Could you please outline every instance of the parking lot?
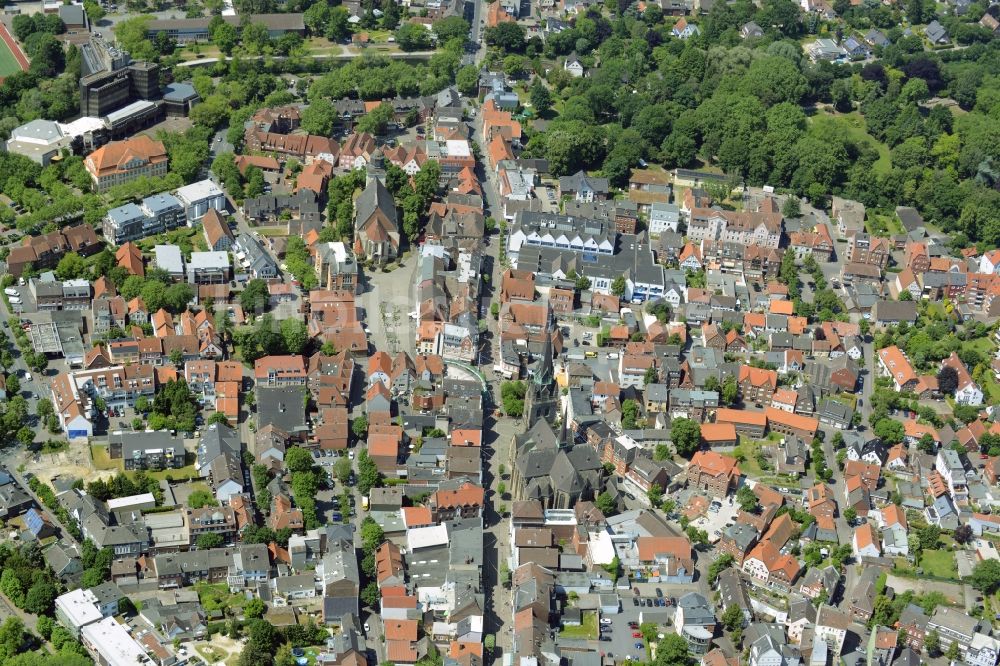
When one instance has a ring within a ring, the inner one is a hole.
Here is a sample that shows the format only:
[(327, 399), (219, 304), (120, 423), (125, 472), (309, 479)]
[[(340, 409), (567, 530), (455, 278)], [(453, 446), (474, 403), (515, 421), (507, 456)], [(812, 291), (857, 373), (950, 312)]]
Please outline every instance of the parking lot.
[[(664, 634), (672, 630), (672, 620), (676, 606), (666, 606), (669, 593), (665, 588), (660, 588), (664, 595), (659, 600), (664, 606), (648, 604), (656, 604), (657, 598), (654, 591), (651, 597), (635, 595), (631, 593), (622, 594), (622, 612), (618, 615), (602, 617), (602, 621), (611, 620), (610, 624), (602, 625), (609, 627), (610, 631), (603, 631), (602, 635), (610, 637), (610, 641), (600, 641), (600, 651), (613, 654), (616, 661), (628, 660), (629, 655), (635, 661), (648, 661), (645, 644), (641, 635), (636, 638), (635, 634), (639, 634), (638, 626), (645, 622), (655, 622), (659, 633)], [(659, 621), (669, 619), (671, 625)], [(641, 605), (634, 605), (637, 599)], [(634, 627), (629, 625), (634, 622)]]
[[(705, 515), (692, 522), (692, 525), (707, 532), (711, 543), (714, 543), (720, 539), (726, 527), (735, 522), (736, 516), (739, 511), (739, 506), (734, 503), (731, 496), (728, 501), (718, 501), (710, 506)], [(718, 511), (713, 511), (714, 506), (719, 506)]]

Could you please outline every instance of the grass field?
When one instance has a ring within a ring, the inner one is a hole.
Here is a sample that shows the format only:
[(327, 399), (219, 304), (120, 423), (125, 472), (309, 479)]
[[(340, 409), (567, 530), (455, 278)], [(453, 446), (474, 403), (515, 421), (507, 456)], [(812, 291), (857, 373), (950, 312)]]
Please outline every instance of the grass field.
[(957, 579), (957, 567), (954, 555), (951, 551), (943, 550), (924, 550), (921, 555), (920, 560), (920, 566), (926, 574), (943, 578), (950, 578)]
[(0, 39), (0, 78), (6, 77), (21, 71), (18, 62), (10, 48), (4, 40)]
[(560, 635), (565, 638), (572, 639), (577, 639), (596, 640), (598, 637), (598, 620), (596, 612), (584, 612), (582, 619), (582, 624), (579, 626), (566, 626), (560, 631)]
[(987, 336), (965, 341), (962, 342), (962, 347), (966, 349), (973, 349), (984, 355), (992, 355), (996, 348), (991, 336)]
[(100, 470), (115, 470), (122, 471), (122, 466), (121, 461), (112, 460), (109, 455), (109, 450), (107, 446), (97, 445), (91, 446), (91, 453), (95, 469)]

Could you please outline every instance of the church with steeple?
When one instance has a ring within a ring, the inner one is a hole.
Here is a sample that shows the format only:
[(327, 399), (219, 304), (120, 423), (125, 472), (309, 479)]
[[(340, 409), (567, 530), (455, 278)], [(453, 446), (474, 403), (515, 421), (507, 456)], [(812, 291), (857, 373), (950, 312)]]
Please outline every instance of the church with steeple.
[(525, 392), (523, 418), (525, 433), (514, 435), (511, 449), (512, 493), (515, 500), (538, 500), (545, 509), (568, 509), (581, 501), (592, 500), (599, 494), (604, 482), (604, 469), (596, 449), (588, 444), (575, 445), (574, 436), (569, 424), (570, 418), (561, 408), (561, 393), (555, 379), (553, 337), (557, 334), (549, 311), (542, 347), (533, 375), (529, 381)]
[(560, 397), (558, 386), (555, 380), (553, 357), (552, 336), (550, 332), (546, 330), (545, 338), (538, 365), (530, 381), (526, 391), (524, 402), (523, 418), (525, 427), (529, 429), (540, 419), (552, 424), (558, 419), (560, 411), (559, 407)]

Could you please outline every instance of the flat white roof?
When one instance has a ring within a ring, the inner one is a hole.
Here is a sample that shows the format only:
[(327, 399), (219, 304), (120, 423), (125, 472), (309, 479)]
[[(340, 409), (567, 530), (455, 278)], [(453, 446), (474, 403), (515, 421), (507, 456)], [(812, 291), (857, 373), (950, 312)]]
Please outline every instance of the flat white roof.
[(433, 526), (415, 528), (407, 530), (407, 544), (409, 550), (447, 544), (449, 541), (447, 529), (445, 525), (435, 525)]
[(90, 132), (93, 132), (104, 128), (104, 123), (99, 117), (82, 117), (69, 123), (59, 125), (63, 132), (70, 136), (81, 136)]
[(106, 666), (136, 666), (140, 664), (152, 663), (142, 646), (133, 639), (121, 624), (116, 621), (112, 616), (84, 627), (81, 633), (82, 639), (100, 654)]
[(136, 101), (116, 111), (109, 113), (106, 118), (109, 123), (113, 124), (118, 121), (123, 120), (142, 111), (147, 110), (155, 106), (154, 102), (146, 101)]
[(183, 260), (180, 248), (174, 245), (155, 245), (154, 250), (155, 262), (156, 266), (170, 272), (179, 273), (183, 272)]
[(471, 151), (468, 140), (448, 140), (446, 143), (448, 156), (453, 157), (467, 157), (471, 155)]
[(199, 269), (203, 269), (226, 268), (230, 265), (228, 252), (222, 251), (210, 251), (206, 252), (192, 252), (188, 265), (190, 268)]
[(77, 628), (83, 627), (94, 622), (101, 620), (103, 616), (97, 605), (96, 595), (88, 589), (76, 589), (59, 596), (55, 601), (55, 605), (70, 622)]
[(222, 191), (214, 182), (209, 179), (205, 179), (180, 188), (176, 190), (175, 195), (188, 205), (207, 199), (223, 195)]
[(617, 442), (627, 449), (631, 449), (636, 448), (639, 446), (635, 440), (629, 436), (624, 434), (617, 437), (616, 440)]
[(107, 501), (108, 509), (112, 511), (140, 504), (151, 503), (155, 503), (155, 496), (151, 493), (144, 493), (131, 496), (110, 499)]
[(597, 565), (609, 564), (614, 560), (615, 554), (615, 548), (610, 534), (606, 531), (599, 532), (590, 534), (589, 547), (592, 562)]

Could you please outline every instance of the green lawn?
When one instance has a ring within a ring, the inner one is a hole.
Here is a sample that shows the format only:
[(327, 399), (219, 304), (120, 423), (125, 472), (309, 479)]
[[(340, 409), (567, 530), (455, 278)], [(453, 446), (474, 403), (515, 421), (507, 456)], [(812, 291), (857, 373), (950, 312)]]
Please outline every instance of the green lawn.
[(116, 470), (121, 471), (122, 465), (121, 460), (111, 460), (107, 445), (91, 445), (91, 454), (95, 469), (100, 470)]
[(146, 470), (147, 477), (156, 479), (157, 481), (164, 480), (169, 476), (172, 481), (182, 481), (201, 478), (193, 464), (179, 468), (172, 468), (164, 470)]
[(827, 122), (843, 127), (848, 134), (855, 140), (861, 142), (868, 142), (879, 152), (879, 159), (873, 164), (873, 169), (876, 173), (883, 174), (888, 172), (891, 167), (891, 158), (888, 146), (878, 141), (866, 131), (865, 124), (860, 112), (856, 111), (851, 113), (833, 115), (824, 112), (812, 118), (811, 122)]
[(764, 471), (757, 462), (757, 455), (761, 449), (760, 442), (740, 436), (740, 443), (733, 451), (731, 455), (740, 459), (739, 466), (741, 472), (748, 477), (755, 478), (762, 476)]
[(598, 618), (596, 612), (584, 612), (581, 626), (571, 626), (565, 627), (561, 630), (560, 635), (565, 638), (572, 639), (595, 640), (598, 638)]
[(993, 375), (992, 371), (984, 373), (983, 374), (980, 381), (981, 386), (985, 394), (994, 402), (1000, 402), (1000, 385), (998, 385)]
[(245, 597), (240, 594), (230, 593), (227, 584), (216, 584), (198, 583), (193, 587), (199, 596), (199, 600), (206, 611), (210, 611), (227, 608), (241, 608), (245, 601)]
[(926, 574), (943, 578), (950, 578), (957, 579), (957, 566), (953, 552), (945, 550), (924, 550), (921, 555), (920, 560), (920, 566)]
[(992, 356), (996, 348), (991, 336), (984, 336), (984, 337), (963, 341), (962, 346), (963, 349), (973, 349), (985, 356)]

